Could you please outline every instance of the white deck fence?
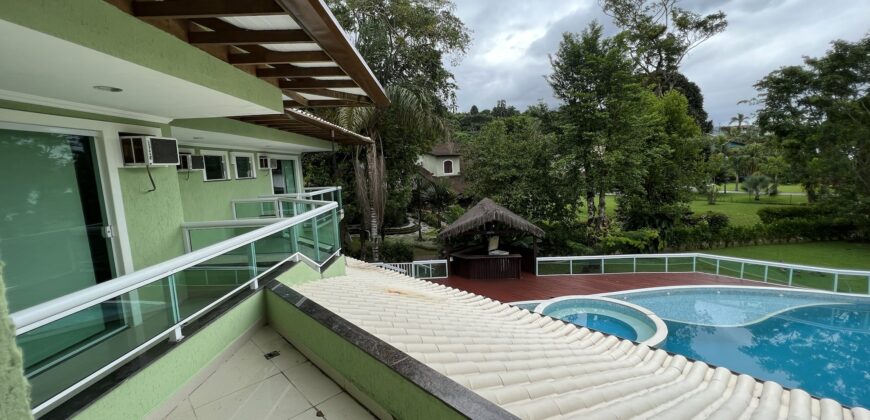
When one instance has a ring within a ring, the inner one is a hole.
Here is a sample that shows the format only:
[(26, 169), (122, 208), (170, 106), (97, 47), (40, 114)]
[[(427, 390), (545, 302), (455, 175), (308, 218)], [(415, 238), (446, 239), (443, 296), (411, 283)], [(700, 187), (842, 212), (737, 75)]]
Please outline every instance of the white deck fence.
[(423, 260), (419, 261), (396, 263), (391, 263), (381, 262), (372, 264), (377, 266), (416, 278), (423, 279), (439, 279), (448, 277), (448, 264), (447, 260)]
[(539, 276), (638, 273), (703, 273), (774, 284), (817, 289), (845, 293), (867, 294), (870, 289), (870, 271), (836, 269), (723, 256), (699, 253), (677, 253), (669, 254), (598, 255), (592, 256), (539, 257), (536, 261), (536, 274)]

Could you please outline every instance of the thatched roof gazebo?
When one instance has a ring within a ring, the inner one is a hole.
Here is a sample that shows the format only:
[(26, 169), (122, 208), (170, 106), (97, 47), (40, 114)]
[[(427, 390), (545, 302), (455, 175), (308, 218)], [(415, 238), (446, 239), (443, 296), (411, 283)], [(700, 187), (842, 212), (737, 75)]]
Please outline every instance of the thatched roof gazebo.
[[(523, 268), (532, 269), (537, 255), (537, 239), (544, 236), (544, 231), (535, 225), (488, 198), (484, 198), (455, 221), (438, 233), (438, 239), (445, 243), (452, 272), (468, 278), (519, 278)], [(534, 245), (532, 250), (498, 250), (498, 235), (506, 233), (532, 236)], [(488, 247), (468, 248), (454, 253), (450, 252), (450, 243), (458, 238), (467, 237), (476, 234), (487, 235), (490, 242)]]

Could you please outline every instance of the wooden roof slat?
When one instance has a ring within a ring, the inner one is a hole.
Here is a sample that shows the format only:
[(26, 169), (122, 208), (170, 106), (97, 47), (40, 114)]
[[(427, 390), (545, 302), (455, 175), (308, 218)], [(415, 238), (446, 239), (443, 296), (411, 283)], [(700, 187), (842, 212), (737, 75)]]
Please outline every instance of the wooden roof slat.
[(297, 78), (290, 80), (279, 80), (278, 84), (280, 88), (298, 91), (303, 90), (334, 88), (354, 88), (359, 86), (352, 80), (322, 80), (310, 78)]
[(305, 106), (297, 102), (288, 100), (284, 100), (284, 106), (288, 108), (294, 108), (305, 107), (309, 108), (328, 107), (367, 107), (372, 105), (369, 103), (341, 100), (317, 100), (309, 100)]
[(265, 68), (257, 69), (257, 77), (264, 78), (292, 78), (305, 77), (328, 76), (345, 76), (344, 71), (338, 67), (300, 67), (285, 65), (284, 66), (272, 68)]
[(166, 0), (162, 1), (145, 1), (133, 2), (133, 14), (142, 19), (171, 19), (238, 16), (286, 15), (286, 11), (273, 0), (246, 0), (242, 1), (234, 0)]
[(301, 43), (308, 43), (312, 42), (311, 38), (302, 30), (259, 30), (255, 31), (240, 29), (234, 30), (206, 32), (190, 32), (188, 35), (188, 42), (194, 45), (247, 45), (270, 44)]
[(304, 62), (308, 62), (331, 61), (331, 58), (324, 51), (304, 51), (282, 52), (267, 51), (260, 53), (234, 54), (229, 55), (228, 60), (231, 64), (266, 64), (281, 63)]
[[(307, 91), (304, 93), (315, 95), (327, 97), (349, 101), (359, 102), (367, 104), (372, 104), (371, 100), (365, 96), (355, 94), (327, 89), (312, 89)], [(292, 91), (286, 90), (284, 92), (290, 92)]]

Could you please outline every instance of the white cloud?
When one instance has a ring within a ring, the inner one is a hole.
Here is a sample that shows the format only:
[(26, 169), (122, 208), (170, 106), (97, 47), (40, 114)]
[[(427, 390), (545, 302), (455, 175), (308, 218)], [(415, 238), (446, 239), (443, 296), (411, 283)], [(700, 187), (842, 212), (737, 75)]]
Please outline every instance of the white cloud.
[[(682, 6), (701, 12), (708, 12), (721, 9), (728, 15), (729, 29), (695, 49), (684, 62), (682, 71), (700, 86), (705, 97), (705, 107), (715, 123), (725, 123), (737, 112), (752, 113), (748, 105), (737, 106), (737, 101), (755, 97), (754, 83), (771, 71), (785, 65), (799, 64), (804, 56), (823, 55), (832, 40), (843, 39), (854, 41), (865, 35), (869, 29), (866, 18), (870, 13), (870, 2), (847, 0), (766, 0), (683, 0)], [(553, 104), (557, 103), (544, 77), (551, 71), (547, 55), (556, 52), (563, 31), (579, 32), (593, 20), (598, 20), (611, 35), (615, 30), (609, 20), (600, 10), (597, 0), (542, 0), (533, 2), (497, 0), (456, 0), (456, 13), (473, 31), (473, 44), (460, 65), (453, 68), (459, 86), (457, 106), (461, 110), (468, 110), (472, 104), (489, 109), (500, 98), (521, 109), (540, 100)]]

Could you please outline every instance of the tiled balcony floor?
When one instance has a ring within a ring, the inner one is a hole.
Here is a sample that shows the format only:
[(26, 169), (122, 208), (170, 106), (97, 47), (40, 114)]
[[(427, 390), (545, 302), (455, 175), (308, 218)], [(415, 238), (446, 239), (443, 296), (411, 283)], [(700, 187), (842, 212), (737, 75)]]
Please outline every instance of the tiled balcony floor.
[[(187, 419), (280, 419), (307, 420), (374, 419), (372, 415), (271, 328), (265, 325), (247, 342), (226, 361), (165, 418), (174, 420)], [(264, 355), (277, 350), (279, 355), (267, 360)]]

